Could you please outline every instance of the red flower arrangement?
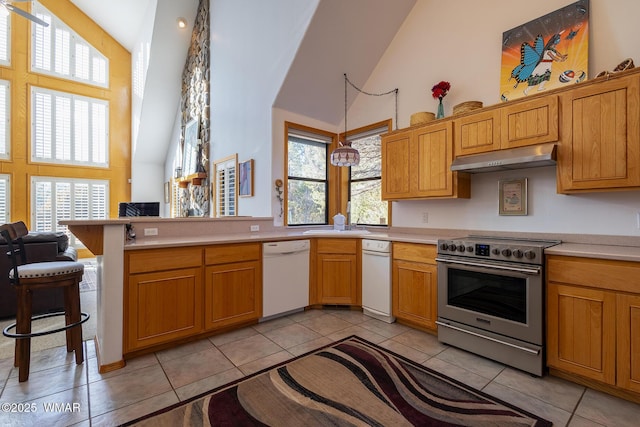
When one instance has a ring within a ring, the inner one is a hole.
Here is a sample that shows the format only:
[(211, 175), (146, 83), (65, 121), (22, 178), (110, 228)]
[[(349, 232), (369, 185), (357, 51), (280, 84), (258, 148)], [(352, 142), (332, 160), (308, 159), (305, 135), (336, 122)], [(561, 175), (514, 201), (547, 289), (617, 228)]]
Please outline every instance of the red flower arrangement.
[(451, 87), (450, 83), (445, 81), (441, 81), (436, 85), (432, 87), (432, 92), (433, 98), (437, 98), (441, 100), (446, 96)]

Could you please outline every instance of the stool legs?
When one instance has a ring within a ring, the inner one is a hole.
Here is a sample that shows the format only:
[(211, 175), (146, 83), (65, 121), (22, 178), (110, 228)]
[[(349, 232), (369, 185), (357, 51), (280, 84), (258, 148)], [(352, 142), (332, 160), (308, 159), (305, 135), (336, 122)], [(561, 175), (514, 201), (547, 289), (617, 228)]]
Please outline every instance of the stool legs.
[[(17, 290), (18, 296), (18, 304), (16, 318), (16, 332), (20, 334), (31, 334), (32, 299), (31, 290), (19, 287)], [(19, 382), (23, 382), (28, 379), (30, 366), (30, 348), (31, 340), (28, 336), (27, 338), (18, 338), (16, 341), (14, 363), (19, 369)]]
[[(65, 326), (77, 324), (65, 330), (67, 352), (75, 352), (75, 358), (76, 364), (82, 364), (84, 360), (82, 333), (79, 283), (82, 276), (70, 278), (58, 285), (63, 288), (65, 304), (64, 310)], [(31, 334), (32, 310), (32, 290), (29, 285), (18, 285), (16, 289), (18, 303), (16, 317), (16, 334)], [(29, 376), (30, 362), (31, 337), (17, 337), (13, 364), (19, 368), (19, 382), (27, 381)]]
[[(65, 287), (65, 321), (67, 325), (80, 322), (81, 318), (79, 287), (79, 283), (74, 286)], [(79, 326), (71, 328), (66, 330), (66, 338), (67, 352), (75, 351), (76, 364), (82, 364), (84, 359), (83, 354), (82, 327), (80, 324)]]

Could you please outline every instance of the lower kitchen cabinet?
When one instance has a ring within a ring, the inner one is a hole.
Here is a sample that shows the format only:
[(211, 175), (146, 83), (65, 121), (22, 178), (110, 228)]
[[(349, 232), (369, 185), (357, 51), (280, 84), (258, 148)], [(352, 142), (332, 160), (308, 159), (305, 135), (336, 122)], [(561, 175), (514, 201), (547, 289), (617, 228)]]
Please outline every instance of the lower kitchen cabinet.
[(124, 341), (125, 353), (191, 336), (202, 332), (203, 322), (202, 285), (202, 250), (197, 248), (173, 248), (164, 249), (133, 251), (125, 257), (128, 274), (125, 282)]
[(398, 319), (424, 329), (437, 330), (436, 322), (437, 318), (437, 268), (435, 260), (436, 249), (434, 245), (427, 245), (407, 243), (393, 243), (392, 280), (392, 305), (393, 315)]
[(606, 384), (618, 389), (640, 393), (640, 263), (575, 257), (547, 256), (547, 363), (550, 368)]
[(205, 315), (204, 326), (205, 330), (211, 330), (260, 319), (262, 315), (262, 267), (260, 259), (261, 249), (260, 244), (238, 244), (209, 247), (205, 249), (205, 261), (207, 265), (205, 271), (204, 298), (204, 311)]
[(360, 243), (358, 239), (317, 239), (316, 262), (317, 273), (316, 277), (318, 298), (318, 304), (357, 305), (361, 305), (360, 288), (358, 281), (358, 247)]
[(615, 319), (616, 297), (614, 292), (603, 290), (570, 286), (549, 282), (548, 286), (547, 315), (548, 326), (547, 337), (548, 344), (547, 362), (549, 366), (564, 370), (609, 384), (615, 385), (616, 365), (615, 361), (616, 333)]

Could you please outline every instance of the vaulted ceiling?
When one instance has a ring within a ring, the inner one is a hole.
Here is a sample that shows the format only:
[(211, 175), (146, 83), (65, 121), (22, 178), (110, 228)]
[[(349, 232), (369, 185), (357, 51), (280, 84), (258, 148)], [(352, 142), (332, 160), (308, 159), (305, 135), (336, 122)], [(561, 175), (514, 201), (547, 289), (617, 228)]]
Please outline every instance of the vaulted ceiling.
[[(277, 97), (274, 101), (274, 106), (339, 126), (343, 117), (344, 95), (343, 73), (347, 73), (352, 81), (362, 87), (365, 83), (406, 17), (417, 0), (319, 0), (318, 6)], [(179, 3), (184, 3), (185, 14), (193, 10), (192, 1), (178, 0), (113, 0), (102, 2), (91, 0), (70, 0), (130, 51), (133, 49), (146, 16), (148, 7), (168, 1), (172, 2), (172, 8), (163, 8), (177, 15), (163, 18), (175, 20), (180, 13)], [(179, 70), (149, 70), (149, 72), (162, 72), (160, 78), (153, 79), (157, 91), (171, 92), (168, 88), (179, 88), (180, 82), (176, 80), (162, 82), (162, 78), (173, 79), (184, 66), (184, 59), (171, 60), (171, 55), (183, 59), (188, 48), (188, 43), (181, 52), (165, 49), (166, 60), (162, 62), (162, 67), (177, 67)], [(173, 123), (177, 105), (173, 104), (154, 114), (154, 127), (159, 123)], [(169, 42), (162, 31), (154, 31), (152, 44), (161, 46)], [(215, 1), (233, 1), (229, 0), (211, 0), (213, 14)], [(161, 151), (156, 139), (154, 152)], [(154, 104), (162, 103), (155, 94)], [(166, 102), (173, 102), (172, 98), (167, 97)], [(156, 21), (162, 17), (156, 14)], [(141, 122), (141, 132), (145, 128)]]

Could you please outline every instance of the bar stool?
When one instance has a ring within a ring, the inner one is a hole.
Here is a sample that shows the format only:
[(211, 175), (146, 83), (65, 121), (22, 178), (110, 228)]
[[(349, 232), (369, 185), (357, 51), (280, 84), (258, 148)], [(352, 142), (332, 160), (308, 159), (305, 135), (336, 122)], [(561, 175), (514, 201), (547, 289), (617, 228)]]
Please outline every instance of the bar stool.
[[(10, 283), (14, 286), (17, 293), (17, 306), (16, 322), (6, 327), (3, 331), (3, 335), (16, 339), (14, 363), (19, 369), (19, 382), (25, 382), (29, 377), (31, 337), (35, 337), (65, 331), (67, 352), (75, 351), (75, 358), (76, 364), (83, 364), (84, 357), (81, 325), (89, 319), (89, 314), (80, 311), (80, 299), (79, 284), (83, 278), (84, 267), (82, 263), (70, 261), (62, 261), (27, 263), (24, 245), (22, 238), (28, 231), (23, 221), (0, 226), (0, 234), (5, 240), (9, 250), (6, 254), (11, 258), (12, 268), (9, 273)], [(64, 288), (64, 312), (50, 313), (32, 317), (32, 292), (49, 288)], [(65, 326), (41, 332), (31, 332), (32, 321), (55, 316), (65, 316)], [(9, 332), (15, 328), (15, 333)]]

